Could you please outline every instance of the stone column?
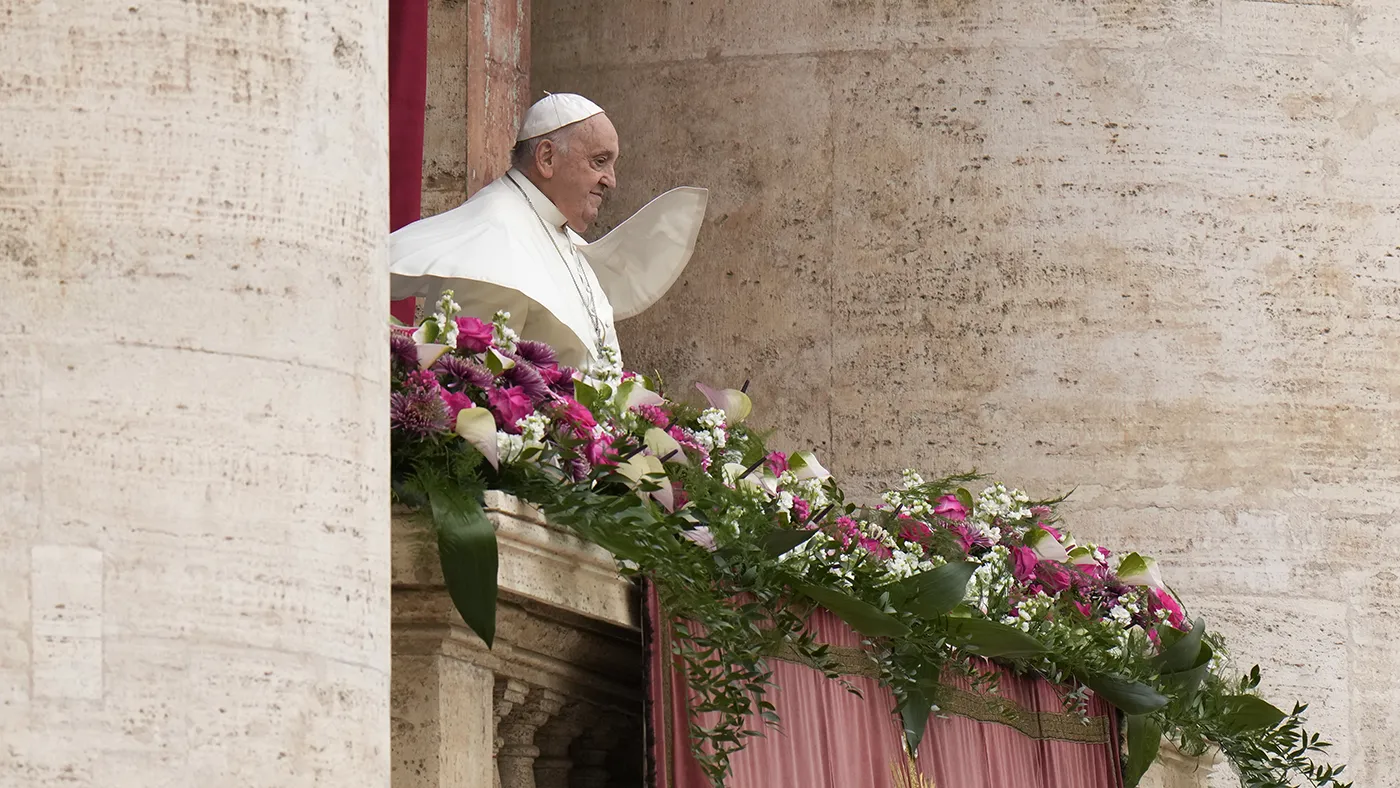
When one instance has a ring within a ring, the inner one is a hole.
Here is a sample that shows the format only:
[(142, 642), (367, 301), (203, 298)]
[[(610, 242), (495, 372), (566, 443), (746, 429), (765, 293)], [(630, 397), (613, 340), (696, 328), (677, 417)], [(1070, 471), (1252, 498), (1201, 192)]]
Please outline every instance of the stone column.
[(574, 743), (572, 749), (573, 768), (570, 774), (570, 788), (607, 788), (610, 777), (607, 763), (611, 752), (619, 741), (617, 722), (613, 713), (598, 713)]
[(578, 701), (571, 701), (537, 732), (535, 739), (540, 754), (535, 763), (536, 788), (569, 788), (570, 776), (574, 763), (571, 753), (571, 745), (586, 728), (597, 724), (598, 711)]
[(552, 691), (533, 687), (523, 701), (515, 705), (498, 726), (498, 733), (503, 742), (497, 756), (498, 769), (502, 788), (536, 788), (534, 766), (540, 751), (534, 742), (536, 733), (563, 707), (564, 697)]
[(39, 2), (0, 0), (5, 65), (0, 78), (0, 726), (0, 783), (38, 786), (388, 786), (389, 591), (384, 248), (386, 228), (385, 11), (382, 1)]

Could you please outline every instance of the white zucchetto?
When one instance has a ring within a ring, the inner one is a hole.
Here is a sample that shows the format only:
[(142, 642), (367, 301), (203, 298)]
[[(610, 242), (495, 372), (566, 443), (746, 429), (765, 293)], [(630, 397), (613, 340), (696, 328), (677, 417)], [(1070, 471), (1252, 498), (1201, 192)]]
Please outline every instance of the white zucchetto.
[(535, 138), (604, 112), (602, 108), (590, 100), (578, 94), (563, 93), (548, 95), (534, 104), (527, 111), (516, 139), (517, 142)]

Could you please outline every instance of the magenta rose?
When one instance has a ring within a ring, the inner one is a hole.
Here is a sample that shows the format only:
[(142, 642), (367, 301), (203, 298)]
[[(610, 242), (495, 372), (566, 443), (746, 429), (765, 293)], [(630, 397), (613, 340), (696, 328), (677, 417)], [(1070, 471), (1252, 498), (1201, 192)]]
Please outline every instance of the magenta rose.
[(460, 411), (474, 407), (474, 403), (466, 394), (441, 390), (441, 396), (448, 409), (450, 425), (455, 425), (457, 417)]
[(484, 352), (493, 344), (494, 332), (492, 324), (485, 322), (473, 317), (457, 317), (456, 322), (458, 328), (457, 347), (472, 353)]
[(488, 403), (495, 416), (499, 427), (506, 432), (518, 434), (521, 430), (517, 425), (518, 421), (534, 412), (534, 407), (527, 393), (521, 387), (493, 388), (488, 394)]
[(1032, 582), (1036, 579), (1036, 569), (1039, 559), (1032, 549), (1018, 546), (1011, 548), (1013, 563), (1013, 574), (1016, 580), (1023, 585)]
[(936, 502), (934, 509), (935, 514), (954, 521), (962, 521), (968, 516), (968, 510), (958, 499), (956, 495), (945, 495)]

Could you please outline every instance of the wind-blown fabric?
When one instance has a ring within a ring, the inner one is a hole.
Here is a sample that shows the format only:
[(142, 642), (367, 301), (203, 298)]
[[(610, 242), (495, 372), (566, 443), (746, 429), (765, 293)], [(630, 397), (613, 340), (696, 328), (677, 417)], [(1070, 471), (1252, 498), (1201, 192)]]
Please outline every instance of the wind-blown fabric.
[[(918, 771), (940, 788), (1122, 788), (1116, 713), (1098, 697), (1090, 700), (1088, 726), (1064, 711), (1059, 692), (1046, 681), (998, 669), (1000, 704), (959, 681), (949, 680), (941, 712), (932, 717), (918, 752)], [(900, 722), (891, 713), (894, 697), (874, 679), (868, 660), (860, 656), (860, 637), (833, 615), (821, 609), (809, 622), (819, 641), (829, 643), (843, 666), (846, 680), (861, 692), (862, 698), (805, 665), (779, 659), (772, 662), (775, 686), (768, 693), (782, 721), (780, 730), (749, 739), (746, 748), (732, 758), (733, 773), (726, 788), (904, 788), (891, 769), (905, 763)], [(652, 785), (656, 788), (710, 788), (690, 751), (688, 693), (653, 591), (647, 594), (648, 649)], [(765, 725), (755, 716), (747, 727), (762, 730)]]

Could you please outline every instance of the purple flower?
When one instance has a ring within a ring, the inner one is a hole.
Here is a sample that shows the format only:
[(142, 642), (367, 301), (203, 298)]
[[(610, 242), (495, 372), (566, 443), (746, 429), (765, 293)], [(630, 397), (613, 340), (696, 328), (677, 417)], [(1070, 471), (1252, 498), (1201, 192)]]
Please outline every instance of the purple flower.
[(433, 368), (438, 375), (443, 386), (450, 391), (459, 392), (470, 386), (482, 389), (490, 387), (494, 379), (490, 371), (479, 365), (455, 355), (448, 354), (441, 357)]
[(416, 345), (411, 336), (398, 331), (392, 331), (390, 341), (390, 356), (392, 365), (404, 374), (417, 370), (419, 366)]
[(390, 412), (392, 429), (400, 430), (421, 437), (425, 437), (448, 430), (450, 425), (448, 405), (444, 402), (435, 376), (431, 372), (422, 371), (408, 374), (402, 391), (391, 394)]
[(557, 357), (554, 350), (547, 344), (531, 340), (518, 340), (516, 344), (516, 354), (537, 367), (558, 367)]
[(510, 354), (503, 354), (515, 361), (515, 366), (505, 371), (501, 377), (512, 386), (520, 388), (527, 394), (533, 403), (538, 404), (549, 399), (552, 394), (551, 389), (539, 371), (534, 365), (520, 357)]

